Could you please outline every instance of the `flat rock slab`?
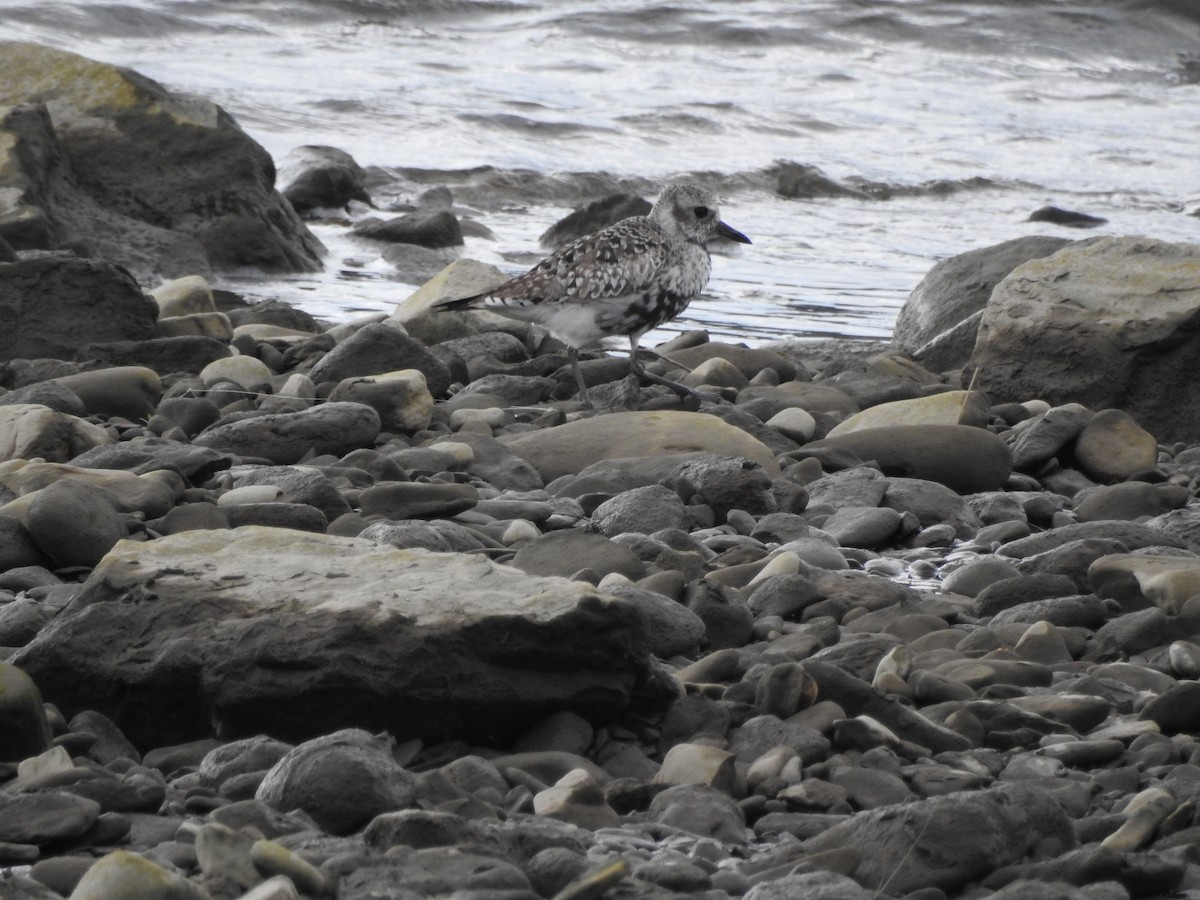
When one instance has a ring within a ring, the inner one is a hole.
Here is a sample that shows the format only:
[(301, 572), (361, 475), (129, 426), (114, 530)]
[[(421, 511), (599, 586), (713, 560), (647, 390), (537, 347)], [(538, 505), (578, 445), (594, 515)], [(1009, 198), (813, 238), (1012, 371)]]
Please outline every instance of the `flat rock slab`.
[(264, 733), (295, 741), (349, 726), (389, 731), (398, 738), (449, 737), (504, 740), (555, 710), (569, 709), (589, 718), (609, 717), (623, 708), (648, 659), (645, 618), (632, 603), (599, 592), (586, 583), (535, 577), (477, 556), (399, 549), (364, 540), (249, 526), (227, 531), (191, 531), (144, 543), (122, 541), (100, 562), (73, 602), (11, 661), (35, 679), (45, 698), (70, 712), (94, 708), (114, 719), (135, 744), (158, 746), (218, 734), (222, 739)]

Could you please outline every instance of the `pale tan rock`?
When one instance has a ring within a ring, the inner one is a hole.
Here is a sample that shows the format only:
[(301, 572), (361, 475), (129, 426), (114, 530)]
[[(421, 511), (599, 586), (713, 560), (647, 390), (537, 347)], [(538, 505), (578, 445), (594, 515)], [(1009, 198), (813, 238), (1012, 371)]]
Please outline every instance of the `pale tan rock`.
[(749, 386), (749, 380), (732, 362), (720, 357), (714, 357), (702, 362), (685, 375), (681, 383), (694, 387), (706, 385), (739, 389)]
[(1101, 841), (1101, 846), (1109, 849), (1126, 852), (1134, 851), (1145, 845), (1153, 837), (1156, 827), (1177, 807), (1177, 800), (1168, 792), (1160, 788), (1148, 788), (1134, 796), (1124, 810), (1126, 820), (1116, 831)]
[(208, 892), (188, 879), (129, 851), (117, 850), (103, 857), (88, 869), (70, 895), (69, 900), (113, 900), (117, 898), (137, 898), (141, 900), (211, 900)]
[(622, 412), (581, 419), (551, 428), (502, 436), (500, 441), (535, 467), (546, 482), (567, 474), (576, 474), (590, 464), (605, 459), (652, 456), (693, 452), (708, 452), (723, 456), (741, 457), (759, 463), (771, 477), (779, 476), (779, 467), (770, 449), (743, 430), (707, 414), (669, 410)]
[(1106, 483), (1122, 481), (1134, 474), (1154, 468), (1157, 460), (1157, 442), (1154, 436), (1141, 427), (1132, 416), (1118, 409), (1105, 409), (1095, 413), (1076, 440), (1074, 447), (1074, 457), (1082, 471), (1097, 482)]
[(987, 424), (989, 406), (987, 398), (979, 392), (961, 390), (940, 393), (908, 400), (899, 400), (873, 406), (851, 416), (831, 429), (828, 436), (832, 437), (872, 428), (905, 425), (965, 425), (981, 427)]
[(1088, 582), (1099, 596), (1125, 602), (1143, 598), (1171, 615), (1178, 614), (1189, 599), (1200, 594), (1200, 560), (1186, 557), (1157, 557), (1132, 554), (1113, 554), (1096, 559), (1088, 568)]
[(816, 430), (816, 422), (814, 417), (807, 411), (798, 407), (790, 407), (779, 412), (769, 418), (765, 424), (777, 430), (801, 444), (811, 440)]
[(533, 808), (535, 813), (571, 823), (584, 828), (592, 829), (618, 826), (621, 818), (605, 801), (602, 787), (583, 769), (574, 769), (562, 777), (551, 787), (534, 795)]
[(190, 275), (174, 279), (163, 283), (149, 292), (159, 307), (159, 320), (164, 318), (216, 312), (215, 302), (211, 287), (204, 277), (197, 275)]
[(204, 367), (199, 374), (200, 379), (209, 387), (224, 381), (232, 382), (248, 392), (261, 392), (270, 388), (272, 384), (273, 373), (265, 363), (254, 357), (239, 355), (215, 360)]
[(664, 757), (662, 766), (652, 781), (660, 785), (703, 784), (713, 787), (732, 796), (738, 796), (738, 778), (735, 765), (736, 755), (730, 752), (707, 744), (689, 743), (680, 743), (671, 748)]
[(389, 431), (411, 432), (427, 428), (431, 421), (434, 402), (423, 374), (415, 369), (406, 369), (375, 375), (343, 379), (330, 393), (328, 399), (332, 402), (343, 401), (364, 403), (379, 412), (382, 430)]
[(17, 499), (0, 508), (0, 515), (7, 515), (24, 521), (27, 509), (39, 490), (59, 480), (77, 481), (102, 489), (110, 496), (116, 508), (124, 513), (141, 512), (148, 518), (156, 518), (166, 514), (175, 504), (185, 487), (184, 483), (162, 478), (155, 472), (137, 475), (127, 470), (99, 469), (85, 468), (57, 462), (10, 460), (0, 464), (0, 484), (17, 495)]
[(156, 324), (156, 337), (197, 336), (208, 337), (227, 342), (233, 340), (233, 327), (227, 315), (221, 312), (208, 312), (168, 317), (160, 317)]
[(1044, 620), (1030, 625), (1014, 647), (1014, 653), (1023, 659), (1048, 665), (1070, 662), (1072, 658), (1071, 654), (1062, 635), (1054, 625)]
[(95, 447), (114, 442), (114, 438), (103, 428), (78, 417), (56, 411), (37, 404), (13, 404), (0, 407), (0, 461), (18, 461), (38, 459), (61, 463)]

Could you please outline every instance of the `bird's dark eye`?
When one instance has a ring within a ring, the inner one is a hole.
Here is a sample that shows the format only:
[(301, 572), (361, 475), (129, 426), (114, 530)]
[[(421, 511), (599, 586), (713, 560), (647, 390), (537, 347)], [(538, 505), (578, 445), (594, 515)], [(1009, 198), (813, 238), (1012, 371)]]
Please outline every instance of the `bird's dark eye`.
[(697, 219), (705, 219), (709, 214), (709, 209), (704, 206), (696, 206), (693, 211)]

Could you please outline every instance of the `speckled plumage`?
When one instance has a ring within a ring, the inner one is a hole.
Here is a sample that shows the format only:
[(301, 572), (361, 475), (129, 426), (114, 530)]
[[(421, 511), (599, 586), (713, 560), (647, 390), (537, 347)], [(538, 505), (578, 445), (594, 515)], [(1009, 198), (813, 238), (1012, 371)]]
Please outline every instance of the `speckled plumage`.
[[(527, 271), (487, 293), (452, 302), (445, 309), (481, 308), (539, 324), (570, 347), (576, 378), (586, 403), (587, 397), (577, 362), (577, 351), (612, 336), (629, 336), (631, 348), (631, 364), (638, 375), (647, 376), (636, 359), (638, 339), (647, 331), (679, 316), (707, 284), (712, 266), (706, 243), (719, 236), (749, 244), (749, 239), (720, 221), (716, 197), (704, 188), (689, 184), (666, 187), (647, 216), (629, 218), (569, 243)], [(678, 389), (683, 387), (656, 377), (650, 378)]]

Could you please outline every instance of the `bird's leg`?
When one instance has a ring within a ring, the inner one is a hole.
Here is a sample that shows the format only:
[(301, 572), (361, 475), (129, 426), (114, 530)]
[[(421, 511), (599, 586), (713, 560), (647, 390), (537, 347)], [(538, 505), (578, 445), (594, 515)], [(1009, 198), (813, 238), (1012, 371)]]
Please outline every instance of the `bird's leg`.
[(579, 394), (585, 408), (591, 410), (595, 409), (588, 393), (587, 388), (579, 364), (579, 358), (578, 349), (572, 346), (568, 346), (568, 357), (572, 366), (575, 379), (579, 390)]
[(679, 394), (681, 400), (687, 396), (692, 396), (701, 401), (716, 403), (721, 401), (717, 398), (697, 391), (690, 387), (650, 372), (645, 369), (638, 358), (639, 349), (638, 345), (639, 335), (630, 335), (630, 362), (632, 372), (639, 378), (667, 387)]

